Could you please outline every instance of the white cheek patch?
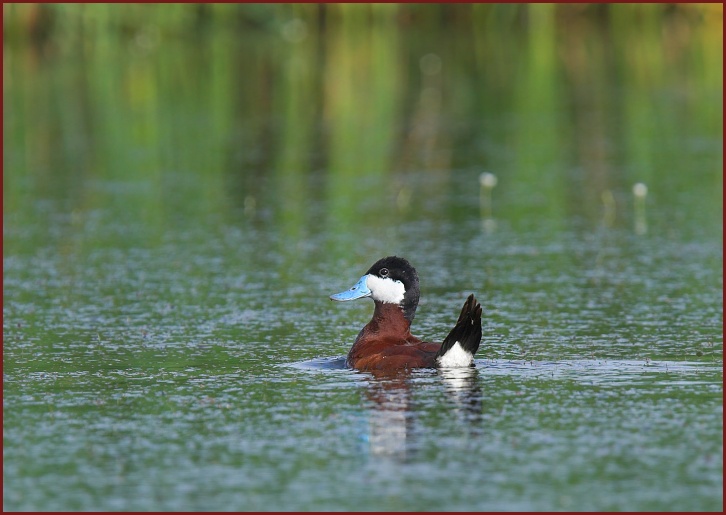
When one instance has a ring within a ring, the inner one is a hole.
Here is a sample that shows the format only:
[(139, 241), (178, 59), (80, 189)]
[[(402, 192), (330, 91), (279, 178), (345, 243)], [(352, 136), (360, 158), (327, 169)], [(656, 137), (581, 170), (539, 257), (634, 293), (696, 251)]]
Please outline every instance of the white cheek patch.
[(458, 341), (443, 355), (437, 359), (440, 367), (465, 367), (471, 365), (473, 358), (472, 354), (464, 350)]
[(387, 303), (399, 304), (403, 301), (405, 293), (405, 288), (402, 282), (388, 278), (380, 278), (377, 276), (370, 274), (367, 277), (366, 284), (371, 293), (371, 297), (376, 301)]

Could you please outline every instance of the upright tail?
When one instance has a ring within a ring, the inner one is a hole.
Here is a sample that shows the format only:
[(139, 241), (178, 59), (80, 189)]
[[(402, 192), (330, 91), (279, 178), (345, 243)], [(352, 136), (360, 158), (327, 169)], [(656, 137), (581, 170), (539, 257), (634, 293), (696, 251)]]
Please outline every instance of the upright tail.
[(481, 324), (482, 309), (472, 293), (466, 300), (456, 324), (445, 339), (437, 353), (435, 360), (439, 367), (455, 367), (470, 366), (473, 362), (473, 357), (479, 347), (482, 335)]

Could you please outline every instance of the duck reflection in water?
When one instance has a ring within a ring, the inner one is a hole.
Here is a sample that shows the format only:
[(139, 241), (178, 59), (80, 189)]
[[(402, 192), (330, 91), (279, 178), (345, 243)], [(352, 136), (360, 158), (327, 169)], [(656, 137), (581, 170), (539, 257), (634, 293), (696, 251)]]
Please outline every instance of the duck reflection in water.
[[(425, 378), (421, 372), (415, 374), (410, 371), (374, 371), (365, 392), (366, 398), (374, 404), (370, 413), (368, 441), (371, 455), (380, 458), (386, 458), (401, 462), (407, 462), (414, 458), (418, 450), (415, 436), (425, 429), (417, 428), (418, 422), (416, 404), (412, 398), (412, 383)], [(442, 408), (448, 410), (452, 407), (460, 421), (471, 434), (478, 434), (482, 415), (482, 397), (478, 379), (478, 370), (474, 367), (461, 368), (439, 369), (434, 372), (442, 379), (443, 390), (451, 403)], [(418, 384), (414, 389), (420, 391), (422, 384)]]
[(479, 373), (477, 367), (469, 367), (465, 368), (441, 368), (437, 369), (437, 373), (441, 378), (444, 386), (444, 390), (454, 406), (457, 414), (463, 423), (470, 428), (472, 432), (477, 432), (480, 427), (479, 423), (482, 421), (483, 400), (479, 378)]
[(414, 447), (411, 440), (413, 433), (413, 420), (414, 414), (411, 410), (410, 372), (396, 372), (380, 371), (374, 373), (366, 391), (366, 398), (373, 402), (373, 408), (370, 413), (368, 441), (371, 455), (378, 457), (385, 457), (392, 458), (397, 461), (405, 461), (413, 455)]

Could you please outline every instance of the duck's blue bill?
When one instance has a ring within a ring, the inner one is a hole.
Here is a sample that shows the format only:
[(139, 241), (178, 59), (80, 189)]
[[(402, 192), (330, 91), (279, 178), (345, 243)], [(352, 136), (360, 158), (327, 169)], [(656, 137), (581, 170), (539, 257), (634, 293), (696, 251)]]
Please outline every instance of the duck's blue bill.
[(365, 275), (350, 289), (330, 296), (330, 300), (341, 301), (348, 301), (370, 296), (371, 292), (368, 288), (366, 283), (367, 281), (367, 275)]

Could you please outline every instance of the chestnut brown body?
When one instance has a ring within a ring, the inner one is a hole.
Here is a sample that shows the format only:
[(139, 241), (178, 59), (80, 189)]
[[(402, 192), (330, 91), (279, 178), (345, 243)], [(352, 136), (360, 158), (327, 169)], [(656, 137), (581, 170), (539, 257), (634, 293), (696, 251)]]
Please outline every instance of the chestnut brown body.
[(352, 368), (363, 370), (386, 370), (406, 368), (419, 368), (434, 367), (436, 355), (442, 344), (436, 343), (424, 342), (411, 334), (410, 329), (411, 322), (406, 319), (401, 308), (397, 305), (375, 302), (375, 309), (372, 319), (360, 332), (347, 357), (347, 364)]

